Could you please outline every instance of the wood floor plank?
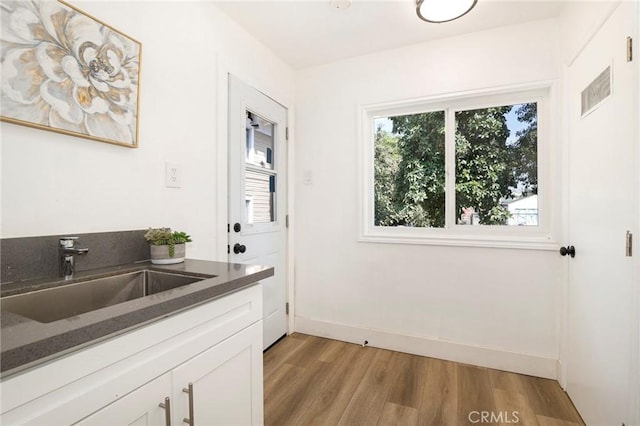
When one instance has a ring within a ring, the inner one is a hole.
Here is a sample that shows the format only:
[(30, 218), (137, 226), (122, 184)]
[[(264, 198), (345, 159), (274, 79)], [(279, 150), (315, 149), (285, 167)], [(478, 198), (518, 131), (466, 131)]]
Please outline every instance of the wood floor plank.
[(512, 392), (516, 392), (522, 394), (524, 393), (524, 383), (522, 382), (521, 375), (514, 373), (499, 370), (489, 369), (489, 375), (491, 383), (492, 388)]
[(348, 347), (353, 346), (359, 346), (348, 343), (335, 340), (329, 340), (328, 344), (322, 351), (318, 356), (318, 360), (325, 362), (332, 362), (344, 356), (344, 352)]
[(579, 426), (583, 423), (577, 423), (564, 420), (560, 419), (543, 416), (537, 416), (537, 420), (540, 426)]
[(307, 335), (292, 334), (279, 342), (264, 353), (263, 360), (263, 377), (266, 379), (270, 377), (278, 368), (284, 364), (284, 362), (302, 346), (307, 339)]
[(528, 376), (521, 376), (524, 386), (524, 392), (533, 411), (536, 415), (578, 423), (583, 423), (581, 418), (575, 409), (568, 396), (559, 386), (557, 382), (552, 380)]
[(289, 364), (282, 364), (271, 376), (264, 384), (264, 410), (265, 424), (274, 424), (271, 419), (278, 419), (286, 415), (281, 413), (282, 408), (289, 397), (291, 388), (289, 384), (293, 383), (305, 374), (306, 369)]
[(270, 386), (270, 390), (277, 386), (285, 388), (279, 390), (280, 398), (271, 400), (265, 399), (265, 424), (279, 425), (296, 425), (301, 424), (301, 418), (305, 416), (317, 397), (323, 390), (335, 372), (331, 363), (319, 360), (321, 354), (333, 347), (345, 347), (345, 343), (332, 340), (309, 337), (304, 343), (296, 348), (295, 353), (287, 358), (283, 366), (296, 372), (292, 375), (281, 379), (276, 383)]
[(381, 414), (387, 395), (389, 389), (393, 379), (393, 373), (389, 368), (389, 362), (393, 354), (391, 351), (381, 350), (375, 349), (376, 353), (374, 361), (367, 370), (355, 392), (338, 424), (346, 426), (368, 426), (377, 424)]
[(387, 401), (401, 406), (419, 409), (427, 375), (427, 363), (426, 358), (404, 353), (394, 352), (390, 361), (390, 367), (396, 372), (392, 386), (387, 397)]
[(377, 424), (379, 426), (418, 426), (419, 416), (419, 410), (416, 408), (403, 406), (390, 402), (386, 402), (384, 405), (381, 416)]
[(283, 397), (277, 401), (277, 407), (269, 407), (269, 418), (265, 418), (265, 423), (275, 425), (300, 425), (300, 420), (306, 413), (308, 407), (312, 405), (327, 383), (330, 376), (330, 371), (325, 363), (321, 361), (315, 360), (311, 364), (304, 368), (305, 371), (303, 375), (298, 376), (293, 380), (286, 383), (287, 390), (283, 392)]
[(528, 405), (525, 396), (520, 393), (493, 388), (493, 396), (495, 404), (495, 416), (499, 416), (498, 424), (502, 426), (510, 426), (516, 423), (520, 426), (540, 426), (533, 411)]
[(452, 362), (430, 358), (425, 358), (427, 365), (426, 381), (421, 400), (419, 424), (427, 426), (457, 426), (457, 373), (456, 364)]
[(300, 419), (300, 425), (317, 425), (334, 426), (338, 424), (362, 379), (364, 375), (372, 363), (378, 350), (373, 348), (364, 348), (354, 344), (350, 344), (345, 347), (343, 355), (332, 364), (334, 369), (333, 373), (327, 384), (315, 399), (313, 404), (307, 408), (305, 416)]
[[(322, 353), (318, 355), (317, 359), (308, 369), (308, 373), (304, 379), (299, 381), (295, 386), (299, 389), (298, 393), (292, 394), (292, 397), (285, 403), (289, 406), (285, 409), (288, 413), (287, 419), (280, 419), (279, 424), (288, 425), (295, 425), (308, 424), (302, 419), (308, 416), (309, 413), (319, 397), (324, 396), (323, 392), (335, 378), (336, 374), (344, 374), (347, 370), (353, 366), (352, 362), (360, 348), (355, 345), (351, 345), (333, 340), (327, 340), (328, 345)], [(340, 348), (345, 356), (341, 357), (335, 356), (332, 357), (322, 356), (328, 353), (335, 353), (334, 348)], [(327, 359), (332, 358), (331, 362), (322, 361), (321, 359)], [(366, 369), (362, 368), (362, 375)], [(337, 365), (342, 363), (342, 367)]]
[(508, 421), (514, 423), (513, 419), (518, 419), (517, 424), (523, 426), (539, 426), (535, 414), (528, 403), (524, 390), (524, 385), (519, 374), (495, 370), (489, 370), (489, 375), (496, 409), (498, 413), (502, 413), (502, 425), (509, 425)]
[(288, 358), (286, 362), (301, 367), (305, 367), (317, 359), (320, 353), (322, 353), (324, 349), (330, 345), (331, 340), (313, 336), (309, 336), (299, 349)]
[(496, 412), (489, 376), (488, 369), (466, 365), (458, 364), (457, 369), (458, 425), (472, 425), (476, 424), (471, 413), (480, 412)]

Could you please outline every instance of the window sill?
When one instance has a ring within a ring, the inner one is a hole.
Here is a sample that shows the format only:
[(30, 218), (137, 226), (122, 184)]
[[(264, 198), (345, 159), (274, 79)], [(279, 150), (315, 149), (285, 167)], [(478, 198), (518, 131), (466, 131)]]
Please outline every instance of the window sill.
[(373, 233), (361, 234), (358, 241), (364, 243), (408, 244), (417, 245), (442, 246), (489, 248), (499, 248), (533, 250), (556, 251), (559, 247), (558, 243), (549, 236), (535, 236), (529, 235), (525, 236), (503, 235), (494, 236), (482, 235), (469, 235), (468, 233), (464, 235), (424, 235), (416, 234), (415, 231), (411, 234), (397, 232)]

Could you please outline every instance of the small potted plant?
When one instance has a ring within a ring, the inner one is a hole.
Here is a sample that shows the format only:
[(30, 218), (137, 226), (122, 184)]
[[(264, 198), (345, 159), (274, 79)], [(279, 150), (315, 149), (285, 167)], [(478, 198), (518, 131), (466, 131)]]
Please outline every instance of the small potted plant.
[(185, 257), (185, 243), (192, 241), (189, 235), (183, 232), (177, 231), (173, 231), (169, 228), (151, 228), (145, 233), (144, 238), (150, 245), (151, 262), (154, 264), (171, 264), (184, 262)]

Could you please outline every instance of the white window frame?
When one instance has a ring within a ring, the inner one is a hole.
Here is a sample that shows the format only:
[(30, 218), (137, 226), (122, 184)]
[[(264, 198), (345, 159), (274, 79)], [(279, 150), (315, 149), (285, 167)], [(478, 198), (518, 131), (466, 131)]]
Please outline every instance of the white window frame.
[[(558, 185), (552, 185), (552, 177), (557, 176), (561, 153), (559, 127), (557, 122), (556, 83), (548, 81), (530, 84), (429, 97), (425, 98), (360, 106), (359, 164), (360, 190), (359, 202), (360, 224), (358, 240), (362, 242), (433, 245), (556, 250), (558, 246), (556, 241), (558, 209)], [(526, 103), (537, 102), (538, 124), (537, 158), (538, 164), (538, 226), (473, 225), (456, 225), (455, 186), (455, 130), (451, 124), (457, 111)], [(446, 188), (445, 195), (445, 228), (374, 226), (374, 173), (375, 137), (374, 120), (377, 118), (444, 110), (446, 124), (445, 161)]]

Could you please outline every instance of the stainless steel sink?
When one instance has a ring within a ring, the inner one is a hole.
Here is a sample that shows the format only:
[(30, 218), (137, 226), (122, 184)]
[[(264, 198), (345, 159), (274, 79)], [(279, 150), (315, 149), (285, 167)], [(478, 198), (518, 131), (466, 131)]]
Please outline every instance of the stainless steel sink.
[(48, 323), (124, 302), (187, 285), (210, 277), (156, 271), (147, 269), (112, 275), (107, 277), (91, 279), (71, 284), (0, 298), (0, 309), (9, 312), (43, 323)]

